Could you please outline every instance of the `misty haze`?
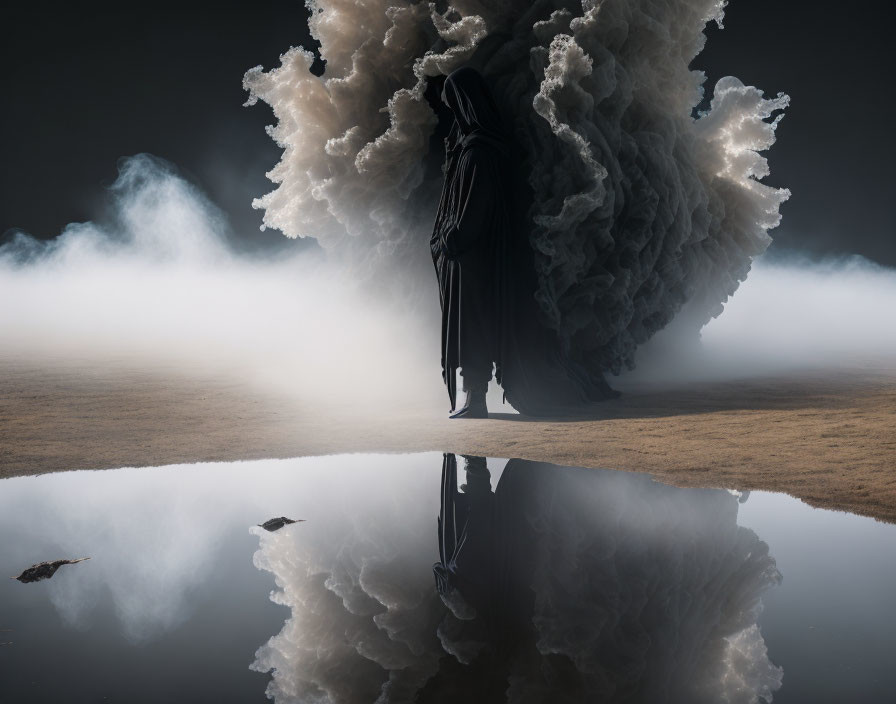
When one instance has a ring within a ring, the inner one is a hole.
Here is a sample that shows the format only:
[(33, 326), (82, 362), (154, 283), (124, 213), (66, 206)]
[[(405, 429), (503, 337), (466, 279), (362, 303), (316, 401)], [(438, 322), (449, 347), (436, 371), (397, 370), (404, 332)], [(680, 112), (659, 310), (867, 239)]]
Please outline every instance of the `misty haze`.
[(885, 702), (896, 688), (888, 617), (896, 608), (896, 240), (892, 210), (892, 91), (880, 90), (894, 62), (882, 29), (845, 13), (835, 18), (803, 2), (696, 0), (308, 1), (202, 8), (164, 2), (142, 19), (130, 8), (10, 9), (3, 139), (5, 164), (0, 228), (0, 562), (11, 578), (0, 585), (0, 701), (547, 702)]

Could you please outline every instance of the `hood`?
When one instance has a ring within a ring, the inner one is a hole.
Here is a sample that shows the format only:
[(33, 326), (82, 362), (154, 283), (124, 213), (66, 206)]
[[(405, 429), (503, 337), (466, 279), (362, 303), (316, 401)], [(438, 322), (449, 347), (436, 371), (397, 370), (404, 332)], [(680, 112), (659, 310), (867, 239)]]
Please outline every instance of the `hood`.
[(445, 81), (442, 93), (442, 100), (451, 109), (456, 121), (457, 130), (465, 137), (474, 135), (491, 138), (500, 142), (505, 138), (503, 123), (493, 97), (483, 77), (474, 68), (462, 67), (452, 72)]

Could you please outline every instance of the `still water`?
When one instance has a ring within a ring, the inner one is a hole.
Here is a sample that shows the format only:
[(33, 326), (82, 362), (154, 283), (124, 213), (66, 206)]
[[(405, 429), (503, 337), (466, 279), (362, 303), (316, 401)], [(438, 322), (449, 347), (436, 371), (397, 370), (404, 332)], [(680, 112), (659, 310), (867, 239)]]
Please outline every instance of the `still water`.
[[(784, 495), (668, 487), (640, 474), (430, 453), (410, 455), (358, 455), (53, 474), (0, 481), (0, 568), (10, 577), (41, 561), (90, 557), (86, 562), (61, 566), (53, 578), (33, 583), (0, 579), (0, 702), (17, 702), (426, 702), (891, 702), (896, 688), (896, 526), (837, 512), (816, 510)], [(298, 521), (270, 533), (257, 525), (281, 515)]]

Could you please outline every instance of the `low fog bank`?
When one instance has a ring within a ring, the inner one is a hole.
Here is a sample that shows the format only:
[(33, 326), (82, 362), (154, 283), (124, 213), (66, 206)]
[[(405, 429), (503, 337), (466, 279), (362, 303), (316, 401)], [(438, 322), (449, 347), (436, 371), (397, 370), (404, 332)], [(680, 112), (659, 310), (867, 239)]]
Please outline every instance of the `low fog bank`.
[[(438, 361), (438, 304), (436, 287), (400, 297), (374, 296), (369, 286), (358, 285), (349, 270), (314, 249), (262, 259), (235, 254), (226, 244), (227, 222), (220, 210), (165, 162), (145, 154), (122, 160), (120, 177), (110, 189), (110, 209), (104, 221), (72, 224), (54, 241), (40, 242), (22, 233), (7, 235), (0, 249), (0, 356), (49, 364), (68, 359), (105, 365), (113, 361), (142, 368), (156, 365), (229, 374), (310, 400), (351, 403), (444, 399)], [(857, 258), (812, 262), (791, 258), (760, 259), (721, 315), (704, 328), (701, 341), (675, 323), (640, 350), (637, 370), (615, 380), (622, 389), (633, 384), (666, 384), (697, 379), (722, 379), (816, 368), (864, 365), (895, 366), (896, 328), (891, 322), (896, 304), (896, 272)]]
[(110, 214), (103, 222), (72, 223), (54, 241), (40, 242), (23, 233), (8, 233), (0, 250), (0, 328), (3, 332), (0, 355), (50, 364), (66, 360), (172, 367), (232, 374), (306, 398), (349, 402), (419, 388), (425, 378), (434, 389), (439, 387), (438, 343), (433, 335), (424, 335), (422, 320), (437, 315), (438, 297), (399, 307), (356, 286), (347, 272), (314, 250), (259, 259), (234, 253), (225, 242), (228, 225), (221, 211), (165, 161), (146, 155), (138, 155), (121, 161), (119, 177), (110, 190)]
[(631, 384), (667, 385), (685, 381), (718, 380), (793, 374), (813, 370), (842, 370), (863, 369), (892, 372), (896, 367), (896, 327), (893, 323), (896, 309), (896, 271), (857, 256), (813, 260), (792, 252), (777, 255), (770, 253), (756, 260), (748, 277), (724, 307), (724, 311), (703, 328), (699, 340), (674, 323), (639, 350), (637, 369), (618, 378), (622, 388)]

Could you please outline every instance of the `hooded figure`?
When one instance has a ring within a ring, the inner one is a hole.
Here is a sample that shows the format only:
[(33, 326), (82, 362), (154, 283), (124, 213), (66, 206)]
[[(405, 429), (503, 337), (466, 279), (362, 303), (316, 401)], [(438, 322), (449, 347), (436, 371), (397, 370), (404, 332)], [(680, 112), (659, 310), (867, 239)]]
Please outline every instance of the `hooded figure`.
[(498, 251), (506, 235), (508, 194), (503, 183), (508, 154), (499, 113), (481, 75), (471, 68), (460, 68), (445, 80), (442, 99), (452, 112), (455, 120), (446, 143), (445, 181), (430, 244), (439, 284), (442, 313), (442, 374), (448, 389), (452, 412), (456, 402), (455, 375), (460, 367), (467, 399), (463, 408), (450, 417), (487, 417), (485, 395), (500, 348), (498, 298), (496, 268)]
[[(445, 180), (430, 242), (439, 288), (442, 313), (441, 350), (442, 376), (448, 390), (453, 418), (487, 418), (486, 393), (494, 364), (496, 381), (503, 386), (506, 399), (521, 413), (531, 415), (556, 415), (614, 395), (602, 378), (596, 380), (573, 366), (561, 351), (554, 333), (539, 323), (534, 296), (537, 286), (526, 224), (525, 187), (515, 147), (505, 130), (501, 115), (483, 77), (469, 66), (453, 71), (445, 81), (441, 98), (456, 118), (446, 141)], [(464, 406), (455, 412), (456, 399), (455, 376), (460, 368), (466, 399)]]

